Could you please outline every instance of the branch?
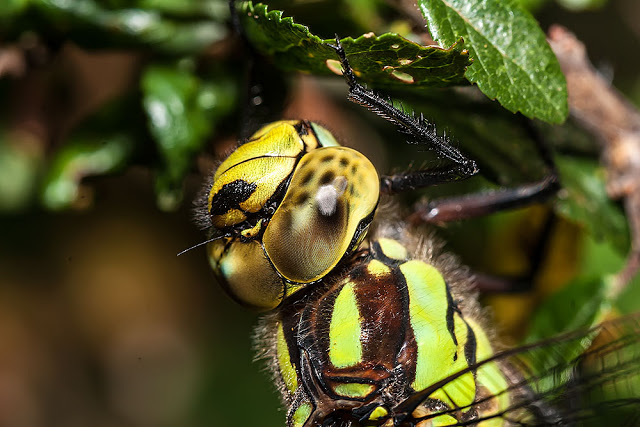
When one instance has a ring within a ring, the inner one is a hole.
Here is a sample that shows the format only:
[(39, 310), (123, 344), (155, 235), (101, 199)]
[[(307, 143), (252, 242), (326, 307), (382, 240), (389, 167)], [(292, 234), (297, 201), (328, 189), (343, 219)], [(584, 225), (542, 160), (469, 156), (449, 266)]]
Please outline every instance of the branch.
[(560, 26), (553, 26), (549, 31), (549, 42), (557, 57), (567, 80), (569, 99), (570, 113), (583, 127), (595, 135), (602, 143), (602, 159), (607, 171), (607, 190), (610, 198), (622, 200), (626, 211), (631, 233), (631, 249), (624, 267), (617, 275), (612, 291), (613, 296), (618, 295), (636, 274), (640, 268), (640, 112), (603, 78), (598, 73), (588, 60), (585, 47), (572, 33)]

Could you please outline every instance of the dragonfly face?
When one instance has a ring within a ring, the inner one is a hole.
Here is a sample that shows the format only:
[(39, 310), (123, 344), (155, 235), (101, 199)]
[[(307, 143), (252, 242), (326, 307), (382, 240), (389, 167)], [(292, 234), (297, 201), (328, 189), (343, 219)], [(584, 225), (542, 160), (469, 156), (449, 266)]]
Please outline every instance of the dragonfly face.
[[(465, 297), (466, 283), (450, 264), (420, 254), (433, 253), (433, 248), (419, 246), (401, 224), (376, 223), (375, 235), (365, 238), (379, 199), (379, 176), (364, 155), (338, 145), (327, 130), (312, 122), (283, 120), (263, 127), (224, 161), (214, 175), (208, 198), (208, 211), (212, 226), (225, 236), (208, 244), (209, 261), (229, 293), (243, 304), (264, 310), (278, 308), (266, 318), (260, 338), (271, 359), (275, 378), (288, 406), (288, 425), (372, 425), (393, 422), (401, 417), (415, 420), (443, 410), (450, 411), (431, 420), (437, 425), (470, 420), (509, 406), (509, 395), (504, 393), (509, 380), (496, 362), (466, 373), (430, 393), (408, 414), (397, 414), (399, 405), (409, 397), (493, 354), (487, 335), (474, 315), (476, 302)], [(486, 403), (471, 407), (482, 397)]]
[(379, 178), (371, 162), (362, 154), (349, 148), (339, 146), (331, 134), (318, 124), (304, 121), (281, 121), (264, 126), (225, 160), (215, 173), (208, 197), (207, 209), (211, 224), (224, 238), (211, 242), (208, 249), (210, 263), (231, 296), (243, 304), (261, 310), (276, 308), (283, 300), (309, 284), (322, 280), (340, 261), (355, 250), (364, 237), (378, 202), (379, 194)]

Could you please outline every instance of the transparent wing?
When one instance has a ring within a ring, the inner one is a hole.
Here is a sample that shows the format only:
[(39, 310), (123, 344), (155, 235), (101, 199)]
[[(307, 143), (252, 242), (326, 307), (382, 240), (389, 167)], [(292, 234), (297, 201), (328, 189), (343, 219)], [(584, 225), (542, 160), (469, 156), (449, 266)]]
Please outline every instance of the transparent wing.
[[(605, 420), (608, 425), (637, 425), (640, 421), (640, 313), (604, 323), (594, 328), (576, 331), (535, 343), (499, 352), (494, 355), (448, 377), (428, 388), (411, 396), (395, 407), (392, 417), (396, 426), (416, 426), (420, 421), (432, 420), (435, 425), (474, 425), (478, 423), (483, 426), (512, 425), (532, 426), (541, 425), (601, 425)], [(478, 383), (485, 382), (478, 389), (476, 401), (470, 406), (431, 412), (424, 415), (429, 396), (458, 377), (470, 371), (475, 373)], [(490, 366), (497, 367), (502, 373), (507, 373), (508, 381), (492, 380), (487, 374)]]

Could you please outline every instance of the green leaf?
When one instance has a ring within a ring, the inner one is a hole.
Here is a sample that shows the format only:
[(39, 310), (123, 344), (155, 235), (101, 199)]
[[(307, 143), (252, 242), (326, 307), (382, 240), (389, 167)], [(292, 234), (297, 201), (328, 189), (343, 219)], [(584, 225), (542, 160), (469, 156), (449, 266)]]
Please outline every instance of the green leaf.
[(115, 133), (107, 136), (81, 136), (73, 138), (63, 146), (61, 150), (57, 152), (45, 179), (41, 197), (43, 205), (47, 208), (53, 210), (69, 209), (80, 198), (80, 186), (82, 179), (88, 176), (100, 175), (117, 171), (124, 167), (129, 159), (135, 143), (130, 135), (122, 133)]
[(528, 117), (541, 119), (553, 123), (563, 122), (568, 114), (566, 83), (557, 60), (546, 41), (545, 36), (532, 16), (512, 0), (419, 0), (418, 5), (427, 22), (433, 38), (445, 47), (462, 38), (474, 62), (467, 70), (466, 77), (475, 84), (491, 99), (496, 99), (506, 108), (513, 112), (519, 111)]
[(83, 121), (72, 133), (68, 139), (55, 153), (44, 178), (40, 195), (41, 202), (47, 209), (60, 210), (87, 204), (82, 199), (81, 185), (83, 178), (118, 172), (129, 164), (138, 145), (143, 139), (141, 133), (136, 124), (140, 122), (138, 109), (130, 96), (122, 96), (106, 103), (95, 113)]
[[(534, 314), (526, 342), (535, 342), (562, 333), (575, 330), (591, 328), (600, 323), (611, 312), (613, 304), (620, 306), (621, 302), (612, 292), (615, 281), (615, 275), (624, 265), (624, 257), (618, 253), (609, 242), (595, 239), (593, 235), (585, 234), (582, 240), (579, 258), (578, 277), (543, 302)], [(563, 359), (567, 361), (576, 357), (591, 344), (591, 339), (586, 339), (564, 343), (561, 352)], [(535, 363), (537, 368), (549, 368), (557, 363), (558, 351), (541, 351)], [(637, 298), (633, 302), (637, 311)]]
[(531, 322), (531, 326), (525, 342), (533, 342), (576, 329), (592, 327), (601, 320), (600, 316), (610, 308), (611, 301), (607, 298), (608, 276), (583, 276), (574, 280), (544, 301), (538, 308)]
[(608, 286), (607, 279), (600, 277), (582, 277), (573, 281), (545, 300), (535, 313), (525, 342), (535, 342), (561, 333), (583, 328), (590, 328), (602, 320), (600, 316), (611, 302), (606, 296)]
[[(390, 32), (379, 36), (369, 33), (355, 39), (348, 37), (340, 40), (349, 58), (350, 64), (360, 79), (378, 86), (403, 86), (438, 87), (464, 83), (464, 70), (470, 63), (467, 55), (456, 41), (450, 43), (451, 48), (443, 49), (419, 45)], [(247, 37), (257, 50), (266, 55), (272, 56), (276, 64), (284, 70), (297, 71), (322, 75), (340, 74), (340, 66), (336, 52), (326, 44), (336, 44), (334, 39), (324, 40), (310, 32), (307, 27), (296, 23), (289, 17), (283, 18), (280, 10), (268, 11), (267, 6), (260, 4), (254, 5), (250, 2), (243, 2), (237, 10)]]
[(582, 240), (579, 259), (580, 261), (579, 270), (579, 274), (586, 277), (601, 276), (610, 276), (622, 270), (626, 258), (609, 242), (603, 239), (599, 239), (591, 234), (586, 234)]
[(232, 108), (235, 97), (235, 85), (227, 78), (220, 76), (204, 81), (187, 69), (161, 65), (153, 65), (146, 69), (141, 80), (144, 109), (147, 115), (149, 128), (156, 142), (161, 159), (160, 169), (157, 180), (158, 204), (164, 209), (170, 210), (176, 208), (182, 197), (182, 180), (189, 171), (195, 155), (203, 148), (206, 136), (212, 132), (217, 122)]
[(627, 222), (624, 215), (618, 206), (609, 199), (606, 191), (604, 171), (595, 160), (580, 159), (567, 156), (556, 156), (555, 161), (560, 175), (560, 179), (563, 189), (559, 194), (555, 208), (557, 213), (562, 216), (584, 226), (594, 238), (607, 241), (621, 254), (626, 254), (629, 247), (629, 234)]
[(624, 290), (616, 300), (616, 307), (624, 313), (629, 314), (637, 312), (640, 310), (640, 273), (637, 273), (629, 282)]
[(548, 3), (550, 3), (550, 0), (516, 0), (518, 4), (519, 4), (524, 8), (532, 13), (539, 9)]

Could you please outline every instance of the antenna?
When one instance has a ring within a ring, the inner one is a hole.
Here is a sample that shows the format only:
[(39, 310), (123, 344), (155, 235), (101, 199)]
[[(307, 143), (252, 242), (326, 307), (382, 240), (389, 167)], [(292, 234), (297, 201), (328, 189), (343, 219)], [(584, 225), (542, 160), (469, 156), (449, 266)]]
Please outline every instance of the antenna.
[(223, 235), (218, 236), (199, 243), (188, 248), (178, 253), (176, 256), (179, 256), (195, 248), (199, 247), (203, 245), (211, 242), (225, 237), (224, 233)]

